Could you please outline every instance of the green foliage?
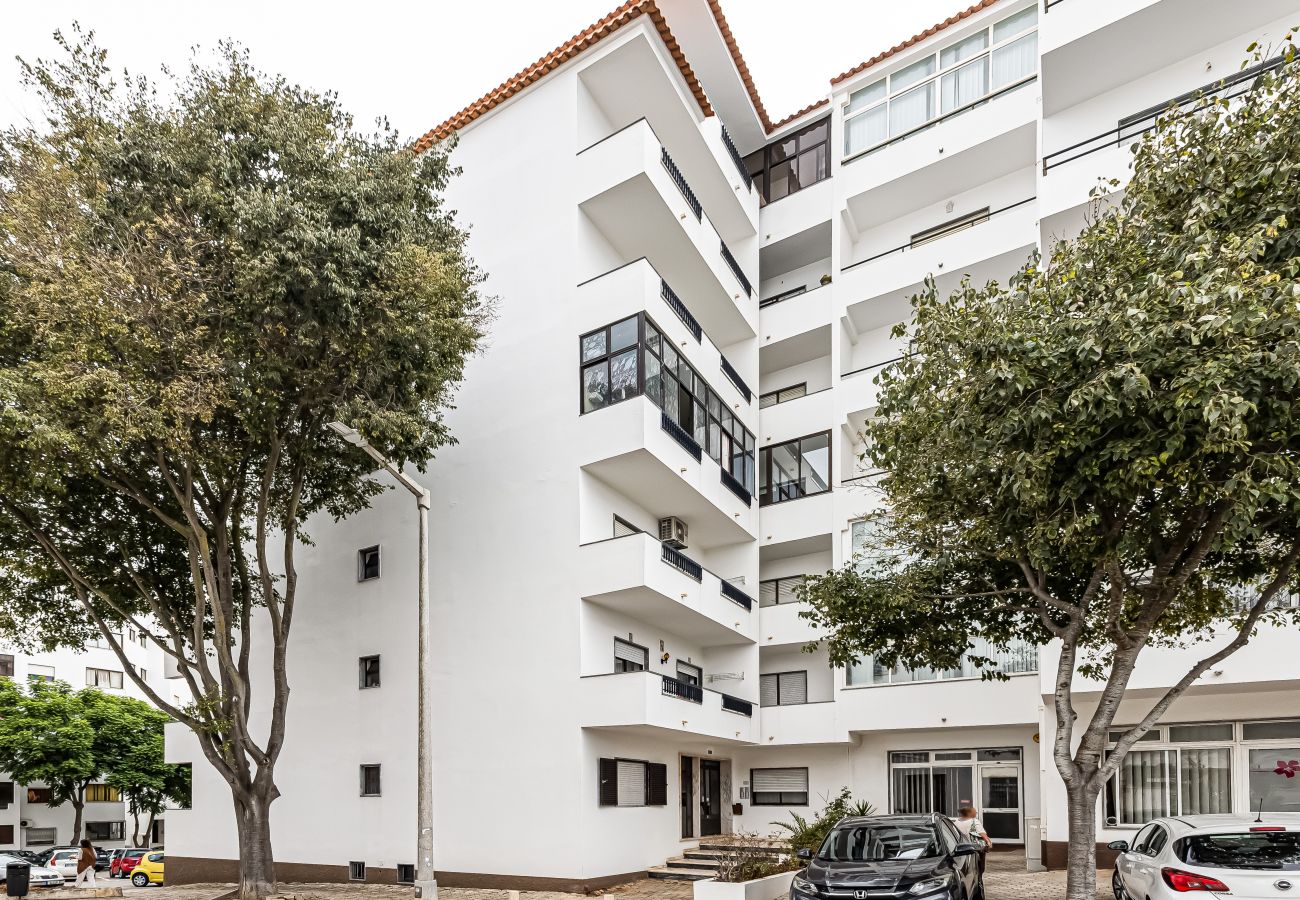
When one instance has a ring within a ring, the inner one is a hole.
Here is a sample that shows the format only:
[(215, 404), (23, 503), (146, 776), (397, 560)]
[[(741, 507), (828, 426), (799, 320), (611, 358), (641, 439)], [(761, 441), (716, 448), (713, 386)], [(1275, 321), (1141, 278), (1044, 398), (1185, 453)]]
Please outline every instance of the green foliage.
[(790, 812), (790, 821), (770, 823), (789, 833), (788, 842), (792, 855), (805, 848), (815, 855), (836, 823), (847, 816), (869, 816), (875, 813), (874, 805), (863, 799), (853, 800), (850, 789), (844, 786), (835, 797), (823, 796), (823, 808), (814, 818), (810, 819), (796, 812)]

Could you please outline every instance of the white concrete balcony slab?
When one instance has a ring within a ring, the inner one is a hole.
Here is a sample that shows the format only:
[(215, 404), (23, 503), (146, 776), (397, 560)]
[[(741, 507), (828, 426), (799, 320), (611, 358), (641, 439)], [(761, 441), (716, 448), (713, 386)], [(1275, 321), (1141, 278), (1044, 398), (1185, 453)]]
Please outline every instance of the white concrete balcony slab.
[(801, 613), (809, 609), (809, 604), (805, 602), (788, 602), (759, 608), (758, 642), (762, 647), (769, 647), (806, 644), (816, 640), (821, 636)]
[(704, 647), (756, 640), (759, 613), (756, 600), (729, 584), (725, 589), (717, 575), (699, 567), (685, 552), (676, 554), (651, 535), (642, 533), (585, 544), (579, 550), (579, 582), (582, 599), (659, 626)]
[(839, 421), (844, 422), (858, 414), (868, 412), (876, 407), (880, 388), (877, 380), (880, 372), (889, 362), (882, 362), (841, 375), (835, 394), (839, 411)]
[(835, 190), (833, 179), (829, 177), (763, 206), (761, 216), (760, 246), (765, 248), (829, 222), (833, 217)]
[(752, 744), (757, 742), (758, 726), (755, 705), (708, 689), (696, 688), (692, 691), (683, 691), (680, 682), (655, 672), (634, 672), (582, 677), (579, 703), (582, 727), (629, 730), (661, 737), (699, 736), (731, 744)]
[(1026, 167), (1036, 163), (1037, 147), (1038, 83), (1031, 80), (988, 101), (879, 148), (838, 164), (833, 179), (851, 228), (858, 233)]
[(834, 423), (835, 398), (833, 389), (826, 389), (760, 409), (758, 434), (759, 446), (779, 443), (829, 429)]
[(839, 726), (837, 703), (833, 701), (761, 707), (760, 712), (760, 746), (848, 743), (848, 732)]
[(837, 693), (840, 725), (850, 732), (1036, 724), (1039, 720), (1039, 681), (1035, 674), (1013, 675), (1006, 681), (987, 681), (977, 678), (950, 679), (899, 684), (842, 687)]
[(663, 413), (644, 397), (637, 397), (577, 418), (577, 445), (582, 449), (578, 465), (658, 517), (676, 515), (689, 524), (692, 542), (706, 547), (754, 540), (757, 535), (758, 511), (756, 499), (747, 503), (723, 478), (721, 467), (706, 454), (696, 455), (664, 428)]
[(635, 122), (577, 154), (577, 192), (580, 207), (616, 251), (628, 261), (646, 256), (688, 305), (710, 335), (724, 347), (757, 334), (757, 265), (752, 272), (737, 274), (724, 255), (722, 240), (687, 183), (669, 168), (675, 167), (647, 121)]
[(830, 534), (833, 529), (834, 491), (825, 492), (761, 507), (760, 526), (760, 548)]
[(831, 320), (833, 304), (833, 284), (827, 284), (769, 305), (760, 309), (760, 334), (763, 346), (779, 342), (829, 324)]

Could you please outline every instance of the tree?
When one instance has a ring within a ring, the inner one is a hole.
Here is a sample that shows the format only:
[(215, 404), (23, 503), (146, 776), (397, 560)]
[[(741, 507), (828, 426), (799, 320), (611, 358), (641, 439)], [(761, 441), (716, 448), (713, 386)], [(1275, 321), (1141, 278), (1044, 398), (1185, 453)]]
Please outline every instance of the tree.
[[(1289, 35), (1280, 69), (1261, 76), (1252, 91), (1232, 101), (1205, 96), (1189, 110), (1168, 113), (1134, 150), (1132, 177), (1121, 196), (1112, 191), (1076, 239), (1055, 243), (1047, 266), (1034, 259), (1005, 285), (964, 286), (942, 299), (931, 281), (914, 303), (914, 321), (895, 333), (913, 339), (913, 353), (882, 374), (878, 415), (867, 427), (867, 460), (883, 472), (878, 484), (885, 511), (873, 517), (877, 545), (852, 564), (808, 581), (809, 619), (826, 632), (831, 660), (844, 666), (869, 654), (885, 665), (955, 667), (977, 637), (1004, 648), (1013, 641), (1057, 642), (1054, 761), (1069, 796), (1069, 899), (1094, 897), (1096, 797), (1132, 747), (1200, 675), (1245, 645), (1261, 622), (1297, 622), (1295, 609), (1276, 602), (1295, 588), (1300, 542), (1300, 254), (1300, 78)], [(1138, 658), (1147, 647), (1191, 647), (1208, 642), (1195, 661), (1107, 751), (1108, 735)], [(1088, 720), (1077, 722), (1072, 690), (1076, 671), (1101, 683), (1099, 702)]]
[[(189, 765), (166, 763), (164, 733), (167, 717), (146, 703), (128, 697), (114, 697), (113, 718), (100, 727), (112, 731), (118, 749), (112, 758), (105, 760), (105, 783), (118, 790), (133, 820), (132, 846), (144, 846), (152, 833), (154, 819), (166, 809), (169, 803), (183, 806), (188, 804), (192, 771)], [(145, 816), (143, 832), (141, 826), (141, 816)]]
[[(325, 432), (326, 422), (345, 420), (400, 463), (426, 461), (453, 439), (443, 417), (491, 312), (477, 288), (482, 276), (463, 252), (466, 237), (440, 199), (452, 173), (444, 147), (415, 155), (384, 125), (371, 135), (360, 134), (334, 98), (262, 74), (237, 47), (223, 46), (216, 60), (158, 85), (138, 77), (116, 84), (92, 36), (58, 37), (62, 57), (25, 65), (25, 81), (47, 104), (48, 123), (8, 129), (0, 138), (0, 594), (0, 631), (46, 644), (76, 645), (96, 632), (113, 647), (129, 676), (157, 707), (193, 731), (207, 761), (230, 788), (238, 830), (241, 898), (255, 900), (276, 891), (268, 812), (278, 794), (273, 773), (284, 744), (291, 681), (287, 658), (298, 593), (295, 553), (309, 539), (306, 523), (355, 513), (383, 489), (366, 458)], [(116, 630), (125, 624), (143, 632), (165, 653), (195, 700), (183, 707), (160, 695), (128, 665)], [(250, 717), (255, 692), (265, 704), (265, 717)]]

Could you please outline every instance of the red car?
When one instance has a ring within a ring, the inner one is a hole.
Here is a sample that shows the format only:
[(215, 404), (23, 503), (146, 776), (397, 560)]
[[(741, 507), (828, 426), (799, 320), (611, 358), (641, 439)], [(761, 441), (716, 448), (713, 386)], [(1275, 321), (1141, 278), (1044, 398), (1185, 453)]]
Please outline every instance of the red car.
[(109, 868), (109, 875), (113, 878), (128, 878), (131, 872), (140, 862), (143, 856), (150, 851), (146, 848), (131, 848), (114, 851)]

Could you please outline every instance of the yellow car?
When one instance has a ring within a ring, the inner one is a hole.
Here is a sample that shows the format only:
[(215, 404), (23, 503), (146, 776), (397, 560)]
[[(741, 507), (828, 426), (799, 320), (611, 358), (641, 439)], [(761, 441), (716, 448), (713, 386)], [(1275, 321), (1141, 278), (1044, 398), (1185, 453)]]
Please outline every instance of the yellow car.
[(130, 878), (132, 885), (136, 887), (144, 887), (150, 884), (162, 884), (164, 877), (164, 852), (150, 852), (141, 858), (140, 863), (131, 871)]

